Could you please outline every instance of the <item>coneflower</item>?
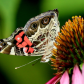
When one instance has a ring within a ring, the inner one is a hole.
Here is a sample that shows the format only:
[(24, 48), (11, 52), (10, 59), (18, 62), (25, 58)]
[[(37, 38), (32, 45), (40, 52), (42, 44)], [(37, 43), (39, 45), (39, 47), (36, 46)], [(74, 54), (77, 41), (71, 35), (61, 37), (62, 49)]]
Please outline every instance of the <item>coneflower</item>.
[[(68, 72), (69, 73), (69, 77), (73, 76), (70, 74), (72, 74), (71, 71), (73, 70), (73, 66), (75, 69), (75, 66), (79, 66), (80, 64), (84, 63), (84, 19), (79, 16), (80, 17), (74, 16), (76, 17), (72, 17), (72, 20), (74, 21), (68, 20), (68, 23), (67, 21), (63, 27), (62, 28), (60, 33), (59, 31), (57, 38), (56, 36), (56, 40), (57, 42), (53, 44), (56, 46), (56, 47), (57, 48), (52, 50), (53, 55), (53, 59), (52, 57), (51, 60), (52, 65), (50, 65), (54, 67), (53, 69), (57, 71), (57, 73), (55, 73), (58, 77), (58, 74), (60, 79), (61, 77), (64, 72)], [(55, 82), (57, 79), (52, 83), (53, 82), (49, 83), (48, 82), (45, 84), (58, 84)], [(69, 79), (70, 81), (74, 80), (72, 79), (73, 80)], [(62, 79), (64, 77), (63, 75)], [(65, 83), (60, 83), (63, 84)], [(76, 83), (71, 83), (74, 84)], [(67, 82), (66, 84), (68, 84)]]

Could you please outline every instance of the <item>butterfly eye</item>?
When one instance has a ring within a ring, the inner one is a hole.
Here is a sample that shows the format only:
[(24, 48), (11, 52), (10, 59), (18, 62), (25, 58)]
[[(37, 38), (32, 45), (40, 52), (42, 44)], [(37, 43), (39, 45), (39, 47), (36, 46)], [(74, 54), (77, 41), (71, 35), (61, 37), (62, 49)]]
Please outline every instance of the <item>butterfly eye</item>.
[(33, 30), (37, 28), (37, 24), (36, 23), (32, 23), (30, 27), (31, 27), (32, 31)]
[(46, 17), (42, 19), (42, 24), (45, 25), (49, 23), (49, 17)]

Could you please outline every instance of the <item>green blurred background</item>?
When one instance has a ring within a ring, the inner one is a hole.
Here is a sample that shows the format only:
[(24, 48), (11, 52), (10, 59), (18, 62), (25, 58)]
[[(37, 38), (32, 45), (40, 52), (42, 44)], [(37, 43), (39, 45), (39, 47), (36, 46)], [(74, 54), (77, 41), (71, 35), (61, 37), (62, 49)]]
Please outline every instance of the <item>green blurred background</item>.
[[(84, 17), (84, 0), (0, 0), (0, 39), (9, 37), (12, 33), (17, 27), (24, 27), (24, 26), (29, 19), (43, 12), (45, 12), (49, 10), (52, 10), (57, 8), (59, 11), (59, 15), (60, 27), (63, 26), (68, 19), (71, 19), (72, 16), (79, 15), (77, 16), (82, 15), (80, 16)], [(14, 56), (10, 55), (0, 54), (0, 73), (1, 81), (4, 83), (0, 83), (1, 84), (44, 84), (55, 75), (52, 74), (56, 72), (55, 71), (51, 69), (53, 68), (47, 63), (40, 63), (40, 60), (36, 65), (32, 66), (32, 64), (30, 64), (26, 66), (16, 70), (13, 68), (20, 66), (33, 60), (39, 57), (34, 57), (18, 56)]]

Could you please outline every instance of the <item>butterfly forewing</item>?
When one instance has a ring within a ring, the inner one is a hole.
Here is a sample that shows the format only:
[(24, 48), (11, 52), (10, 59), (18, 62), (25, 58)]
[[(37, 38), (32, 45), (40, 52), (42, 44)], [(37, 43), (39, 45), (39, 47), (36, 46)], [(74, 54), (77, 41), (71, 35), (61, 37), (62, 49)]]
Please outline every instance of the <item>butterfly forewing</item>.
[(55, 38), (58, 34), (59, 30), (60, 32), (58, 17), (58, 10), (56, 9), (54, 10), (52, 10), (41, 14), (33, 18), (32, 18), (28, 21), (24, 27), (25, 28), (17, 28), (15, 32), (13, 32), (11, 36), (6, 39), (4, 39), (0, 40), (0, 52), (2, 53), (14, 55), (25, 56), (42, 56), (41, 62), (48, 62), (50, 57), (52, 56), (51, 50), (52, 50), (54, 46), (53, 43), (54, 41), (55, 43)]

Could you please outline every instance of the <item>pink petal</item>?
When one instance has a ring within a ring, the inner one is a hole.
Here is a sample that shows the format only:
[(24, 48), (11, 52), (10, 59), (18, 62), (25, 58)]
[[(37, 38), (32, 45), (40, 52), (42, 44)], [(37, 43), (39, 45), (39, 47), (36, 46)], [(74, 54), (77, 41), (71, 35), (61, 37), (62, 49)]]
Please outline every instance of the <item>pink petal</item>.
[(77, 65), (76, 64), (73, 70), (72, 80), (72, 84), (83, 84), (83, 80), (82, 75)]
[(65, 72), (62, 76), (60, 80), (60, 84), (69, 84), (69, 76), (67, 71), (65, 71)]
[(47, 84), (53, 84), (57, 83), (57, 82), (60, 78), (60, 76), (58, 75), (56, 76), (55, 76), (46, 83)]
[(82, 73), (83, 81), (84, 83), (84, 64), (83, 62)]

